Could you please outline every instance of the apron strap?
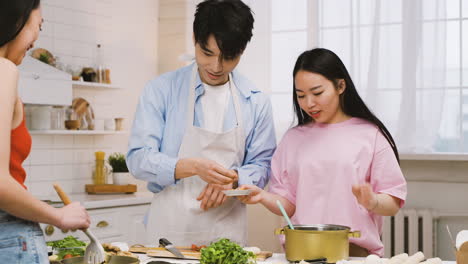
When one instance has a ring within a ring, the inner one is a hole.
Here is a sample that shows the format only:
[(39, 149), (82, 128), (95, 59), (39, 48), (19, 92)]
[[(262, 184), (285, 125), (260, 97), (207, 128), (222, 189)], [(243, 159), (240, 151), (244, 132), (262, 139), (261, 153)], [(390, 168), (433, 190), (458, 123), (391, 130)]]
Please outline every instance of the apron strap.
[[(187, 127), (192, 127), (194, 123), (195, 99), (195, 86), (196, 74), (198, 74), (198, 68), (195, 63), (192, 69), (190, 85), (189, 89), (188, 104), (186, 123)], [(242, 113), (239, 100), (238, 92), (236, 87), (233, 81), (232, 72), (229, 75), (229, 84), (235, 110), (237, 122), (237, 126), (241, 129), (242, 133), (244, 133), (243, 126), (244, 128)]]

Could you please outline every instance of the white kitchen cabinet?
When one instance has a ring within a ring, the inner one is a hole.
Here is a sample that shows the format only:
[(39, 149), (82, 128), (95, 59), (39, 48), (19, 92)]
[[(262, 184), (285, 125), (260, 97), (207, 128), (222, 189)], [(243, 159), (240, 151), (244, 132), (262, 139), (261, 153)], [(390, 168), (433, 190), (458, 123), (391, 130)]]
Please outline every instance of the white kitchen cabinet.
[(19, 67), (19, 79), (18, 86), (19, 94), (25, 104), (57, 105), (71, 105), (72, 101), (72, 92), (71, 75), (44, 63), (29, 56), (26, 56)]
[[(91, 220), (91, 231), (97, 236), (101, 243), (108, 242), (126, 242), (130, 245), (135, 244), (142, 244), (146, 243), (145, 227), (143, 225), (143, 218), (149, 208), (149, 204), (144, 204), (140, 205), (126, 206), (117, 207), (93, 209), (88, 210)], [(68, 235), (72, 235), (84, 241), (90, 241), (82, 231), (68, 231), (64, 233), (58, 228), (48, 225), (41, 224), (41, 227), (44, 231), (46, 241), (53, 241), (62, 239)]]

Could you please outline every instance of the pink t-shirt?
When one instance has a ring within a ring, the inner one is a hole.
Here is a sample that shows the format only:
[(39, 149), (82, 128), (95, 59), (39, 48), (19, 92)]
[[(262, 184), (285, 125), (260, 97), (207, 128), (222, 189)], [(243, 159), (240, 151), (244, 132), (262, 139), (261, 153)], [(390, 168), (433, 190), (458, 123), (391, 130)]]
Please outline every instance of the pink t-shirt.
[(368, 121), (357, 118), (352, 118), (343, 122), (332, 124), (325, 124), (313, 123), (288, 130), (279, 145), (272, 159), (272, 176), (269, 190), (273, 193), (283, 196), (296, 206), (295, 214), (292, 218), (293, 224), (332, 224), (348, 226), (352, 230), (361, 232), (361, 238), (350, 238), (351, 242), (369, 250), (373, 254), (383, 255), (383, 245), (380, 239), (383, 220), (382, 216), (371, 213), (359, 204), (352, 192), (352, 184), (370, 183), (374, 192), (388, 194), (403, 200), (399, 206), (403, 206), (407, 191), (406, 182), (390, 145), (378, 128)]

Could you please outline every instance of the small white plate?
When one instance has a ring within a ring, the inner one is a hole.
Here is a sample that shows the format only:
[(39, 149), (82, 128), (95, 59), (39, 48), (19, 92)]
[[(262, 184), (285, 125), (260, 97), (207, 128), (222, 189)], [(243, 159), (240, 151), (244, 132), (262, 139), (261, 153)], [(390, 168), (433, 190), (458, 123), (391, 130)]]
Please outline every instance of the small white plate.
[(222, 192), (224, 192), (226, 196), (243, 196), (248, 195), (253, 191), (248, 189), (246, 190), (239, 190), (235, 189), (233, 190), (226, 190)]

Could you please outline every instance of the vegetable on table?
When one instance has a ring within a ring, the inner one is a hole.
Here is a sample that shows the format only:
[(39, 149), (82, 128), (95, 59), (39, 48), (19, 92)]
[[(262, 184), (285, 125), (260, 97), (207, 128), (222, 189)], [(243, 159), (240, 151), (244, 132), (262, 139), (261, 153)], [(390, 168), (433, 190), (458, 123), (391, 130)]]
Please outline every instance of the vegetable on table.
[(200, 264), (241, 264), (256, 263), (255, 254), (249, 251), (245, 251), (241, 246), (233, 242), (225, 238), (213, 243), (209, 246), (205, 248), (201, 249), (201, 255)]

